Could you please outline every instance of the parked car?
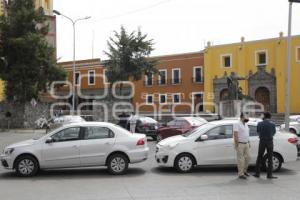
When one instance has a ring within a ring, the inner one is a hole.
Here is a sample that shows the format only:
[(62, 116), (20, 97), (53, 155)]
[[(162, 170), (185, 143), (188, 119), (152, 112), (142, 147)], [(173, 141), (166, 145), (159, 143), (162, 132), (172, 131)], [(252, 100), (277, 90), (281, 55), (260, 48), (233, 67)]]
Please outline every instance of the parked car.
[(204, 119), (200, 117), (179, 117), (167, 123), (167, 125), (158, 129), (157, 136), (157, 140), (158, 142), (166, 138), (177, 135), (180, 135), (192, 130), (208, 122)]
[[(208, 166), (227, 165), (236, 165), (236, 154), (234, 149), (233, 134), (233, 124), (237, 122), (236, 120), (219, 120), (221, 121), (209, 122), (183, 135), (174, 136), (161, 141), (157, 145), (155, 158), (159, 166), (175, 167), (180, 172), (188, 172), (192, 170), (194, 166), (204, 165)], [(287, 132), (278, 131), (274, 138), (274, 146), (273, 169), (275, 171), (280, 171), (283, 162), (297, 161), (297, 150), (296, 146), (297, 140), (296, 136)], [(250, 131), (250, 142), (251, 146), (250, 153), (252, 158), (250, 164), (254, 166), (257, 154), (259, 141), (257, 130), (257, 122), (249, 122), (248, 124)], [(267, 158), (265, 155), (264, 160), (264, 166), (267, 162)]]
[(41, 169), (66, 168), (80, 167), (107, 166), (109, 173), (117, 175), (126, 173), (129, 163), (137, 163), (147, 160), (149, 149), (147, 145), (147, 140), (145, 135), (141, 134), (134, 134), (119, 126), (110, 123), (100, 122), (83, 122), (70, 124), (57, 129), (39, 139), (33, 139), (10, 145), (4, 149), (4, 154), (0, 157), (2, 165), (6, 168), (15, 170), (18, 175), (23, 176), (33, 176)]
[(48, 128), (51, 130), (61, 127), (67, 124), (75, 123), (79, 123), (87, 121), (86, 120), (80, 116), (76, 115), (65, 115), (63, 116), (62, 116), (52, 119), (50, 123), (48, 124)]
[(157, 137), (157, 133), (158, 127), (159, 125), (157, 121), (152, 118), (143, 116), (135, 115), (129, 119), (127, 125), (127, 129), (130, 130), (130, 125), (131, 123), (135, 124), (135, 132), (137, 133), (141, 133), (151, 137), (152, 137), (155, 141)]
[[(291, 116), (290, 117), (290, 124), (289, 131), (292, 133), (298, 135), (296, 136), (300, 136), (300, 115), (293, 115)], [(283, 124), (280, 126), (282, 130), (283, 129), (285, 128), (285, 124)]]

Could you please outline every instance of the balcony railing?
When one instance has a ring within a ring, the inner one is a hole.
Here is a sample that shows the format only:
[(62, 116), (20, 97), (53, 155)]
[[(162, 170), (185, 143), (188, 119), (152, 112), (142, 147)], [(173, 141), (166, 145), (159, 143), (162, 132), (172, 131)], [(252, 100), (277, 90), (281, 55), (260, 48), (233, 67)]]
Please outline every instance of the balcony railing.
[(192, 77), (192, 83), (204, 83), (204, 77), (203, 76), (199, 77), (201, 76), (197, 77)]
[(167, 85), (168, 84), (168, 80), (166, 79), (160, 79), (162, 80), (157, 80), (157, 85), (164, 86), (162, 85)]
[(149, 79), (151, 80), (145, 80), (144, 82), (144, 86), (153, 86), (154, 84), (154, 80), (152, 79), (153, 80)]
[(155, 80), (148, 80), (143, 82), (144, 84), (144, 86), (146, 86), (150, 87), (156, 85), (160, 86), (169, 85), (178, 85), (182, 84), (183, 80), (182, 82), (182, 79), (178, 78), (179, 79), (171, 79)]
[(182, 79), (178, 78), (174, 78), (176, 79), (170, 79), (170, 84), (175, 85), (183, 84), (182, 83)]

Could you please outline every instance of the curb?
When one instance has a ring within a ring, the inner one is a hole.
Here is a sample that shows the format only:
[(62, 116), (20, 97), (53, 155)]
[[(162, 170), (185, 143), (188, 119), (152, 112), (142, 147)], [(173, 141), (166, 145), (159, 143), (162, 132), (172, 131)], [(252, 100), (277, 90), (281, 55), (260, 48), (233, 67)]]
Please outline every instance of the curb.
[(46, 131), (47, 130), (41, 129), (12, 129), (8, 130), (2, 130), (1, 129), (0, 134), (3, 133), (10, 133), (23, 134), (27, 134), (31, 133), (36, 134), (42, 134), (44, 133), (45, 135)]

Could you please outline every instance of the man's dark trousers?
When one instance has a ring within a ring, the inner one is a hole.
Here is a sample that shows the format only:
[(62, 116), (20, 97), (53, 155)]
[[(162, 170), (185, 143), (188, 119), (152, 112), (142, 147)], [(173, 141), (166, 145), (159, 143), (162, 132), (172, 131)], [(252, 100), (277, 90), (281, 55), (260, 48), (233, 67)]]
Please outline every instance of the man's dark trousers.
[(274, 147), (272, 139), (271, 141), (266, 141), (260, 140), (259, 145), (258, 155), (256, 163), (256, 174), (259, 175), (260, 175), (260, 173), (261, 163), (263, 162), (263, 158), (265, 151), (266, 149), (267, 151), (268, 164), (267, 169), (267, 177), (272, 177), (273, 165), (273, 147)]

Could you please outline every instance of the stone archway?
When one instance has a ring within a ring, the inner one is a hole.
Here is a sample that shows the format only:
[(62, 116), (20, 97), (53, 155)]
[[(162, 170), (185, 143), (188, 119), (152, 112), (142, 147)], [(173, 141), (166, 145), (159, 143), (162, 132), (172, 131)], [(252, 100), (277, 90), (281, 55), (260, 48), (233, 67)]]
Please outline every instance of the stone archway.
[(274, 68), (273, 70), (272, 68), (270, 73), (266, 71), (266, 66), (258, 66), (257, 69), (258, 69), (256, 73), (252, 74), (252, 72), (249, 73), (248, 85), (249, 91), (249, 96), (253, 98), (257, 101), (261, 103), (265, 106), (265, 109), (273, 113), (277, 113), (277, 89), (276, 78)]
[(258, 87), (255, 91), (255, 100), (260, 103), (263, 104), (265, 111), (271, 111), (271, 105), (270, 96), (270, 92), (268, 88), (264, 87)]

